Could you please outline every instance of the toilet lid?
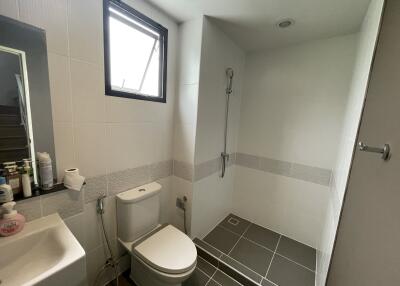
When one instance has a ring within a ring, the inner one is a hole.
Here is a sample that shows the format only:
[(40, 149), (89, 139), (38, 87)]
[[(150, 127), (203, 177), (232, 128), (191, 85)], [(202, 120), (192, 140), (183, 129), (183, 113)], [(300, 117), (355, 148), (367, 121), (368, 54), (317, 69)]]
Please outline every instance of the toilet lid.
[(179, 230), (171, 225), (168, 225), (145, 240), (133, 248), (134, 252), (137, 255), (148, 264), (159, 271), (170, 274), (183, 273), (193, 268), (196, 263), (197, 253), (195, 245), (189, 237)]

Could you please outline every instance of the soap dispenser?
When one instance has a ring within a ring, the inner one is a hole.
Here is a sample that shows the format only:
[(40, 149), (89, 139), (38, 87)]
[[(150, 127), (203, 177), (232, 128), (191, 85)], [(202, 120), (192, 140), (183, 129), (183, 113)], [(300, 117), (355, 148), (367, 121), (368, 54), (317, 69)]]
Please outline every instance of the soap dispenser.
[(0, 221), (0, 236), (4, 236), (2, 237), (14, 235), (22, 230), (25, 224), (25, 217), (17, 212), (14, 208), (16, 204), (15, 202), (7, 202), (9, 203), (5, 203), (0, 207), (2, 208), (3, 216), (1, 220)]

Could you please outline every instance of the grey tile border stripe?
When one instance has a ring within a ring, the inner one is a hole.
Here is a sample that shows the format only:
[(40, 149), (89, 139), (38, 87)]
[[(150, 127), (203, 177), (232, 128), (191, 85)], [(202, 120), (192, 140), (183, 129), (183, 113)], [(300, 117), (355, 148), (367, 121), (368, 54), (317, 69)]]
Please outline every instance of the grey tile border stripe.
[(100, 196), (103, 195), (107, 195), (107, 176), (105, 175), (103, 176), (98, 176), (86, 179), (86, 186), (85, 184), (83, 188), (84, 198), (84, 203), (88, 203), (95, 200)]
[(219, 167), (219, 158), (214, 158), (216, 159), (209, 160), (205, 162), (199, 164), (195, 166), (194, 171), (194, 181), (197, 181), (209, 176), (213, 174), (218, 171)]
[(28, 221), (29, 221), (58, 212), (63, 219), (76, 215), (84, 211), (84, 205), (93, 202), (101, 195), (112, 196), (127, 190), (138, 186), (165, 178), (170, 177), (173, 172), (173, 160), (165, 160), (149, 165), (142, 166), (135, 168), (114, 172), (109, 174), (86, 178), (86, 183), (80, 192), (67, 190), (67, 189), (52, 193), (19, 201), (17, 201), (16, 209), (24, 215)]
[(331, 178), (332, 172), (331, 170), (307, 165), (284, 161), (269, 158), (242, 153), (236, 153), (236, 165), (237, 165), (257, 170), (271, 173), (284, 176), (301, 180), (314, 183), (325, 186), (329, 186)]
[(174, 175), (187, 181), (192, 182), (194, 177), (194, 169), (193, 164), (176, 160), (173, 160), (173, 175)]
[[(325, 186), (329, 186), (331, 181), (332, 170), (296, 163), (248, 154), (242, 153), (232, 153), (228, 162), (227, 167), (235, 165), (283, 176), (313, 183)], [(189, 163), (173, 160), (173, 175), (188, 181), (191, 182), (196, 182), (220, 171), (221, 167), (221, 161), (219, 157), (194, 165)]]

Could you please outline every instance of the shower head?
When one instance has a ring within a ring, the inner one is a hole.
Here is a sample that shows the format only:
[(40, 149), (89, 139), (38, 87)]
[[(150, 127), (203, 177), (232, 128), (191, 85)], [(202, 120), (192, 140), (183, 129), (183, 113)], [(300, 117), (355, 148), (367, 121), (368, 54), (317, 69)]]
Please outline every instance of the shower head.
[(232, 68), (227, 68), (226, 70), (226, 74), (228, 78), (232, 79), (234, 75), (234, 72)]
[(226, 71), (227, 81), (228, 79), (227, 85), (226, 92), (228, 95), (232, 93), (232, 82), (234, 74), (234, 72), (232, 68), (227, 68)]

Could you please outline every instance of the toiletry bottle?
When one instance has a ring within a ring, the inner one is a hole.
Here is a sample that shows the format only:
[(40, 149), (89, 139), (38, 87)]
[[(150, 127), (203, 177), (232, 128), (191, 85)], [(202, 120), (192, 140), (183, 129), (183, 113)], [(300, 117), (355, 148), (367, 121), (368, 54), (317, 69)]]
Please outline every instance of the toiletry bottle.
[(24, 160), (24, 165), (22, 171), (22, 176), (21, 174), (22, 180), (23, 193), (24, 197), (31, 197), (32, 195), (31, 183), (30, 176), (30, 170), (31, 168), (29, 164), (29, 161)]
[(53, 188), (53, 178), (52, 161), (49, 154), (45, 152), (37, 152), (37, 157), (39, 161), (39, 168), (40, 178), (41, 180), (40, 185), (43, 190), (48, 190)]
[(13, 201), (13, 194), (11, 186), (10, 186), (6, 184), (6, 180), (4, 177), (0, 177), (0, 203), (5, 203)]
[(11, 187), (13, 191), (13, 194), (16, 195), (20, 193), (21, 191), (21, 183), (20, 174), (18, 173), (17, 166), (16, 162), (5, 162), (7, 163), (3, 163), (4, 167), (6, 170), (6, 176), (7, 182)]
[(6, 203), (1, 206), (3, 210), (3, 217), (0, 221), (0, 236), (10, 236), (15, 234), (21, 231), (23, 228), (25, 224), (25, 217), (17, 212), (14, 208), (16, 204), (15, 202), (9, 202), (7, 203)]
[(23, 163), (25, 167), (29, 167), (29, 171), (28, 172), (31, 185), (34, 183), (33, 173), (32, 162), (30, 159), (23, 159)]

